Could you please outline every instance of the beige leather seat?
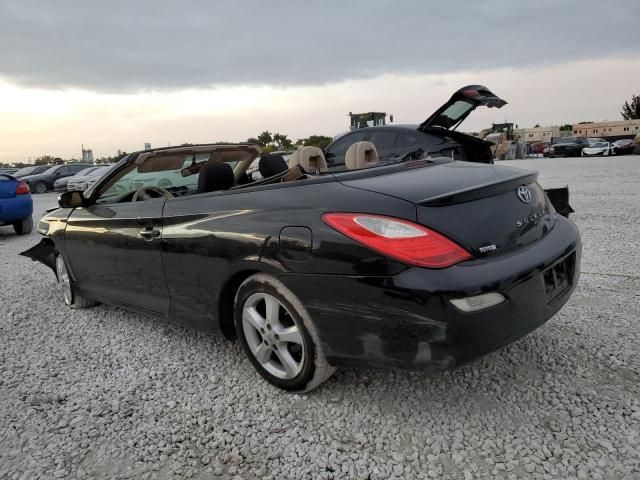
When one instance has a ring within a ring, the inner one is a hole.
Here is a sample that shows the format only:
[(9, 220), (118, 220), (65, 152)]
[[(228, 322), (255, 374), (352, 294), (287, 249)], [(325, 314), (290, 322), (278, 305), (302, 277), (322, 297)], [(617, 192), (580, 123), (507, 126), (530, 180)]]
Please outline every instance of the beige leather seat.
[(305, 172), (313, 174), (313, 173), (326, 172), (328, 171), (326, 160), (322, 151), (320, 148), (311, 146), (299, 147), (290, 158), (288, 162), (289, 168), (300, 165)]
[(375, 145), (371, 142), (365, 141), (361, 141), (353, 144), (347, 149), (345, 157), (345, 167), (350, 170), (366, 168), (377, 165), (379, 163), (379, 159)]

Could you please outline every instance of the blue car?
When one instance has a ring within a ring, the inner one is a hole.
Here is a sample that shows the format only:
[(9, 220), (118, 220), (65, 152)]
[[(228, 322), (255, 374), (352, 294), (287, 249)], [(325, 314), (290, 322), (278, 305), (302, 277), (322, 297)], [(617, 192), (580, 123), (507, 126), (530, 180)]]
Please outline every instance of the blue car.
[(24, 182), (8, 174), (0, 173), (0, 226), (5, 225), (12, 225), (16, 233), (20, 235), (28, 234), (32, 231), (33, 225), (32, 213), (33, 211), (33, 202), (28, 185)]

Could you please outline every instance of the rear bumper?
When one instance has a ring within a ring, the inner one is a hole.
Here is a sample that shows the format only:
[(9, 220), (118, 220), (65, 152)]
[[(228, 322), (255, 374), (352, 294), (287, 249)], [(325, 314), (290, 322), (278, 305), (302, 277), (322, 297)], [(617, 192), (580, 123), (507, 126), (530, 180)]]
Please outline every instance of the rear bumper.
[[(516, 252), (491, 259), (469, 261), (443, 270), (410, 268), (395, 276), (377, 277), (319, 276), (286, 273), (280, 278), (302, 301), (313, 320), (329, 363), (335, 366), (366, 366), (408, 368), (440, 367), (452, 368), (468, 362), (520, 338), (542, 325), (564, 305), (572, 293), (578, 280), (581, 251), (581, 243), (577, 229), (569, 220), (558, 218), (554, 229), (543, 239)], [(574, 259), (567, 289), (550, 301), (545, 290), (544, 271), (567, 258)], [(449, 303), (450, 299), (476, 295), (490, 292), (500, 292), (506, 299), (503, 303), (476, 313), (463, 313)]]
[(33, 211), (33, 202), (30, 195), (19, 195), (13, 198), (6, 198), (0, 199), (0, 224), (9, 223), (16, 221), (23, 220), (31, 216)]

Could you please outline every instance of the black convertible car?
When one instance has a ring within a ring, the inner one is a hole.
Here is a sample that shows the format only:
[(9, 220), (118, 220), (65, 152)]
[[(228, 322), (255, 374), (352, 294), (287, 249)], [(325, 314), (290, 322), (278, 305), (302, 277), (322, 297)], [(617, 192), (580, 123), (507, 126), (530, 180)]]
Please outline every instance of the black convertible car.
[[(373, 142), (359, 141), (346, 148), (343, 171), (329, 171), (324, 152), (314, 147), (300, 147), (286, 164), (281, 157), (265, 155), (259, 160), (263, 180), (251, 182), (244, 172), (261, 151), (254, 145), (203, 145), (142, 151), (129, 155), (84, 193), (71, 191), (60, 195), (60, 207), (43, 216), (37, 228), (46, 238), (23, 254), (46, 264), (55, 270), (64, 301), (74, 309), (105, 302), (184, 319), (219, 330), (229, 339), (238, 339), (258, 372), (271, 383), (287, 390), (310, 390), (329, 377), (338, 366), (371, 366), (408, 368), (455, 367), (520, 338), (552, 317), (570, 297), (578, 278), (581, 250), (580, 236), (574, 224), (558, 214), (537, 180), (537, 173), (486, 162), (468, 162), (411, 150), (383, 165)], [(463, 100), (476, 108), (478, 88), (468, 88)]]

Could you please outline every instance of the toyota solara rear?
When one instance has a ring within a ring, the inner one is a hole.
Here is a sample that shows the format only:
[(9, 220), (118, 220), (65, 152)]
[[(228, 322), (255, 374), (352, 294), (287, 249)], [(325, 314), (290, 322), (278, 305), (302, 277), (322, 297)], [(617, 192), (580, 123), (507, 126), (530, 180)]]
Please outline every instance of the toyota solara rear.
[[(142, 151), (127, 156), (85, 192), (69, 191), (60, 196), (60, 207), (42, 218), (37, 229), (46, 238), (24, 254), (54, 268), (63, 300), (76, 309), (106, 302), (184, 319), (217, 329), (231, 339), (237, 338), (257, 371), (272, 384), (288, 390), (310, 390), (327, 379), (338, 366), (371, 366), (408, 368), (455, 367), (514, 341), (542, 325), (566, 303), (577, 283), (581, 251), (579, 232), (571, 221), (559, 215), (537, 180), (537, 173), (505, 166), (432, 158), (421, 148), (383, 165), (372, 142), (357, 141), (344, 154), (344, 171), (329, 171), (323, 151), (314, 147), (300, 147), (287, 162), (278, 154), (263, 155), (258, 162), (263, 179), (255, 182), (244, 173), (261, 152), (255, 145), (200, 145)], [(464, 88), (453, 100), (474, 105), (491, 94), (483, 87)]]

